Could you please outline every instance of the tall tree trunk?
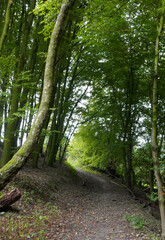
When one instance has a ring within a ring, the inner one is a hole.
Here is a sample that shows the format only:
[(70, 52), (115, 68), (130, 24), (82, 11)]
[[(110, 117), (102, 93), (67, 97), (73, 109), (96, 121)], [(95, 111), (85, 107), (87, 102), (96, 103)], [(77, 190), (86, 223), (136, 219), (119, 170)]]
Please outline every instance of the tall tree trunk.
[[(4, 24), (1, 35), (0, 36), (0, 57), (1, 55), (1, 54), (4, 42), (7, 35), (8, 30), (10, 21), (10, 15), (11, 9), (13, 2), (13, 0), (9, 0), (7, 6), (6, 11)], [(1, 138), (1, 133), (3, 121), (3, 115), (4, 111), (3, 106), (4, 105), (2, 97), (0, 97), (0, 136)], [(3, 84), (1, 86), (3, 92), (7, 91), (6, 90), (4, 82), (4, 81), (3, 79)], [(2, 5), (2, 9), (3, 11), (3, 7)], [(0, 16), (1, 18), (1, 14)]]
[(1, 53), (3, 45), (3, 44), (7, 35), (7, 32), (9, 27), (10, 17), (10, 13), (11, 7), (13, 3), (13, 0), (9, 0), (8, 3), (6, 11), (5, 20), (5, 21), (2, 33), (0, 37), (0, 55), (1, 57)]
[[(12, 153), (11, 149), (13, 146), (14, 140), (14, 136), (16, 131), (17, 123), (17, 118), (15, 115), (18, 109), (18, 107), (21, 91), (21, 87), (19, 86), (14, 86), (12, 90), (11, 105), (9, 115), (9, 117), (8, 117), (10, 121), (8, 122), (6, 131), (5, 136), (4, 146), (1, 159), (0, 165), (1, 167), (5, 165), (10, 159), (12, 155), (11, 153)], [(29, 35), (31, 28), (33, 20), (33, 15), (32, 13), (28, 15), (27, 22), (25, 26), (23, 39), (21, 45), (21, 50), (19, 62), (17, 72), (17, 76), (15, 77), (19, 77), (24, 68), (27, 48), (28, 43)], [(35, 6), (36, 0), (32, 0), (30, 7), (31, 12), (33, 10)], [(21, 82), (17, 81), (14, 83), (20, 85), (20, 83)]]
[[(38, 166), (39, 154), (42, 153), (43, 146), (45, 138), (45, 135), (42, 136), (42, 133), (36, 145), (32, 154), (32, 160), (31, 164), (33, 168), (37, 168)], [(50, 118), (51, 112), (50, 110), (44, 124), (43, 131), (44, 129), (46, 130), (48, 126)]]
[(44, 160), (45, 162), (48, 166), (52, 166), (54, 162), (55, 158), (54, 157), (55, 145), (55, 141), (57, 134), (55, 131), (58, 131), (57, 124), (57, 118), (59, 106), (60, 94), (61, 84), (62, 76), (61, 74), (57, 69), (56, 73), (58, 77), (56, 81), (58, 81), (58, 83), (56, 87), (55, 107), (53, 114), (53, 117), (51, 126), (51, 130), (52, 134), (50, 135), (49, 140), (47, 146), (45, 158)]
[(163, 25), (163, 18), (164, 10), (161, 16), (158, 23), (157, 32), (156, 42), (155, 49), (155, 60), (154, 67), (153, 86), (153, 99), (152, 118), (152, 154), (154, 167), (154, 171), (157, 183), (158, 191), (159, 206), (160, 210), (161, 219), (162, 235), (162, 239), (165, 239), (165, 202), (163, 188), (163, 183), (161, 177), (159, 159), (158, 153), (157, 134), (157, 126), (158, 112), (157, 107), (158, 109), (158, 96), (157, 92), (158, 88), (157, 86), (158, 80), (158, 70), (159, 50), (159, 46), (160, 36), (162, 31)]
[(53, 90), (53, 79), (54, 61), (56, 57), (57, 51), (61, 37), (62, 32), (63, 33), (68, 18), (69, 11), (73, 4), (75, 0), (66, 0), (62, 5), (55, 25), (53, 31), (50, 42), (47, 56), (45, 69), (43, 90), (41, 102), (39, 109), (34, 121), (30, 132), (27, 139), (23, 145), (20, 149), (13, 157), (4, 167), (0, 169), (0, 189), (3, 189), (5, 186), (16, 174), (24, 165), (33, 149), (33, 147), (39, 139), (41, 131), (48, 113), (51, 101), (51, 98)]
[[(29, 62), (27, 69), (29, 70), (33, 77), (30, 79), (29, 83), (29, 87), (25, 86), (26, 87), (23, 87), (20, 99), (20, 103), (19, 108), (21, 108), (25, 107), (25, 106), (28, 101), (29, 93), (31, 89), (30, 85), (36, 81), (37, 83), (35, 72), (35, 68), (37, 60), (37, 56), (39, 45), (39, 38), (38, 33), (39, 29), (39, 25), (41, 21), (41, 18), (38, 18), (36, 23), (35, 26), (35, 36), (33, 41), (32, 50)], [(22, 116), (17, 118), (16, 129), (20, 130), (21, 123), (23, 120)], [(15, 135), (15, 141), (16, 143), (19, 136), (19, 131), (17, 131), (17, 133)], [(25, 134), (22, 134), (22, 139), (24, 135)], [(27, 81), (26, 79), (25, 81)], [(27, 85), (27, 82), (26, 83)]]

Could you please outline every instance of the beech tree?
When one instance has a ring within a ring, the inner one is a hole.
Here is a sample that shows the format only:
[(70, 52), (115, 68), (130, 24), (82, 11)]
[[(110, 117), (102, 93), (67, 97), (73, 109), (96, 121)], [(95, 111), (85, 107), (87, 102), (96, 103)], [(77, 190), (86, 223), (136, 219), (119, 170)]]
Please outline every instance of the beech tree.
[[(41, 93), (43, 85), (43, 80), (46, 51), (54, 24), (57, 17), (61, 1), (52, 2), (52, 1), (39, 2), (34, 1), (28, 2), (25, 7), (24, 1), (14, 3), (12, 10), (7, 38), (3, 50), (1, 59), (2, 63), (0, 67), (1, 81), (1, 100), (0, 116), (1, 122), (0, 127), (1, 139), (3, 143), (3, 150), (1, 155), (0, 166), (4, 166), (23, 143), (28, 135), (33, 120), (37, 112), (38, 106), (41, 100)], [(44, 126), (41, 137), (35, 145), (32, 157), (32, 163), (33, 167), (37, 167), (39, 154), (42, 152), (43, 146), (49, 138), (48, 145), (43, 147), (48, 149), (45, 157), (47, 165), (52, 165), (57, 157), (63, 138), (67, 129), (72, 125), (71, 120), (73, 112), (72, 105), (77, 108), (76, 102), (82, 99), (79, 95), (82, 83), (86, 84), (89, 80), (80, 79), (80, 75), (85, 67), (82, 60), (83, 56), (83, 45), (77, 37), (77, 33), (79, 29), (79, 24), (82, 20), (84, 10), (86, 4), (80, 1), (74, 8), (74, 12), (69, 17), (65, 32), (59, 46), (54, 65), (55, 76), (53, 80), (53, 91), (50, 109), (48, 113)], [(3, 7), (2, 16), (5, 16), (6, 6), (4, 3)], [(10, 59), (8, 53), (9, 49), (13, 49)], [(55, 143), (56, 147), (53, 147), (53, 142)], [(55, 123), (56, 124), (52, 124), (52, 119)], [(13, 37), (15, 32), (15, 38)], [(9, 67), (11, 64), (11, 70)]]
[(155, 54), (153, 82), (153, 96), (152, 101), (153, 99), (152, 106), (152, 155), (153, 159), (155, 176), (157, 181), (158, 190), (158, 194), (160, 213), (161, 219), (162, 235), (162, 239), (165, 239), (165, 205), (164, 190), (161, 173), (160, 168), (159, 156), (157, 138), (157, 128), (158, 128), (157, 124), (158, 112), (157, 113), (158, 105), (158, 73), (159, 53), (159, 44), (164, 22), (164, 17), (165, 7), (163, 6), (161, 10), (161, 12), (158, 17), (157, 29), (157, 33), (155, 47)]
[(34, 145), (37, 141), (39, 137), (50, 106), (51, 97), (53, 89), (52, 90), (53, 85), (52, 81), (53, 77), (53, 73), (54, 61), (56, 57), (57, 51), (61, 37), (61, 35), (63, 32), (65, 28), (68, 17), (69, 11), (75, 2), (71, 0), (69, 1), (65, 1), (62, 5), (56, 22), (54, 27), (49, 46), (48, 51), (46, 62), (44, 77), (44, 83), (42, 96), (41, 103), (30, 132), (28, 136), (28, 137), (23, 145), (19, 150), (13, 157), (5, 166), (0, 169), (0, 189), (4, 188), (4, 187), (10, 180), (22, 167), (26, 162), (28, 157), (32, 151)]
[[(13, 86), (12, 92), (10, 108), (9, 117), (10, 120), (7, 125), (5, 136), (6, 140), (4, 142), (4, 146), (1, 159), (1, 166), (5, 165), (10, 159), (11, 155), (11, 148), (13, 145), (15, 133), (13, 132), (16, 130), (17, 122), (17, 117), (15, 117), (16, 112), (18, 111), (19, 99), (21, 95), (21, 90), (20, 81), (18, 81), (18, 77), (19, 79), (21, 73), (24, 69), (26, 54), (27, 50), (29, 33), (31, 29), (31, 27), (33, 20), (33, 15), (28, 12), (27, 13), (27, 23), (24, 28), (24, 33), (20, 48), (20, 52), (19, 61), (16, 72), (15, 79), (16, 77), (15, 82), (13, 82), (14, 88)], [(35, 6), (35, 0), (33, 0), (32, 2), (31, 0), (31, 5), (29, 6), (30, 10), (29, 11), (33, 10)]]
[[(162, 125), (162, 119), (164, 119), (164, 112), (162, 105), (164, 98), (162, 91), (164, 88), (164, 41), (164, 37), (161, 33), (163, 26), (163, 21), (164, 7), (161, 1), (138, 1), (124, 2), (114, 1), (107, 5), (107, 1), (89, 1), (90, 8), (86, 11), (85, 20), (82, 24), (80, 35), (86, 44), (86, 51), (89, 51), (88, 58), (89, 72), (93, 65), (94, 61), (97, 61), (93, 75), (92, 88), (90, 100), (87, 106), (87, 110), (83, 112), (83, 120), (81, 121), (86, 123), (80, 127), (71, 144), (69, 152), (71, 161), (77, 163), (78, 155), (80, 160), (80, 164), (85, 164), (103, 170), (111, 172), (121, 176), (128, 187), (132, 189), (138, 184), (143, 187), (150, 187), (151, 193), (155, 194), (155, 189), (157, 189), (159, 198), (162, 223), (162, 237), (164, 234), (164, 194), (163, 190), (164, 172), (164, 144), (161, 143), (164, 138), (164, 125)], [(154, 50), (155, 38), (157, 47)], [(154, 78), (154, 88), (152, 88), (152, 82)], [(158, 22), (158, 31), (156, 31), (157, 20)], [(143, 170), (148, 176), (142, 175)], [(161, 34), (161, 43), (158, 42)], [(155, 177), (158, 181), (155, 185)], [(152, 142), (151, 139), (151, 129), (152, 131)], [(153, 175), (153, 168), (156, 176)], [(159, 65), (159, 75), (157, 73)]]
[[(81, 164), (85, 164), (121, 177), (126, 185), (133, 191), (136, 185), (149, 189), (152, 195), (158, 190), (159, 203), (161, 212), (162, 226), (162, 235), (164, 235), (164, 179), (165, 127), (164, 106), (165, 100), (164, 95), (165, 87), (164, 83), (165, 69), (163, 24), (164, 2), (155, 0), (141, 1), (110, 0), (48, 1), (13, 1), (9, 0), (0, 2), (0, 59), (0, 151), (3, 147), (0, 163), (2, 167), (0, 171), (0, 187), (3, 188), (14, 174), (22, 167), (30, 156), (33, 168), (38, 166), (39, 154), (43, 154), (45, 164), (51, 166), (58, 160), (63, 161), (65, 152), (73, 132), (77, 131), (69, 148), (70, 158)], [(20, 148), (18, 152), (14, 154)]]
[(5, 16), (5, 20), (2, 33), (1, 32), (0, 41), (0, 54), (1, 56), (1, 52), (3, 45), (3, 44), (7, 35), (7, 32), (9, 27), (10, 17), (10, 13), (11, 7), (13, 3), (13, 0), (9, 0), (8, 3)]

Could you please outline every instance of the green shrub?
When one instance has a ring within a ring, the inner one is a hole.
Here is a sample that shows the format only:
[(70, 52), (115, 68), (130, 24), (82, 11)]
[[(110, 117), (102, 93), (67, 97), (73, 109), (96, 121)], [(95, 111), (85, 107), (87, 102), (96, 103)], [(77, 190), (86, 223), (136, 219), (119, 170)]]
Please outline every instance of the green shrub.
[(132, 225), (134, 229), (144, 229), (145, 224), (146, 225), (144, 217), (138, 214), (134, 214), (136, 215), (131, 216), (127, 214), (125, 216), (124, 214), (124, 219), (131, 223), (131, 225)]

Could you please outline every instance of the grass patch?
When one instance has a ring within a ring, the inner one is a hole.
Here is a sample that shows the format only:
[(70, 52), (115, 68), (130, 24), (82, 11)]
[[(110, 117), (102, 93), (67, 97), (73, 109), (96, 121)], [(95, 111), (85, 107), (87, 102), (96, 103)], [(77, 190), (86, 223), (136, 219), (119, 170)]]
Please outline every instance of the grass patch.
[(77, 168), (89, 173), (97, 175), (101, 175), (101, 173), (99, 171), (92, 169), (93, 168), (88, 165), (84, 165), (77, 161), (76, 162), (72, 162), (67, 160), (65, 163), (71, 167), (74, 168), (74, 169), (76, 172), (75, 168)]
[(73, 176), (77, 176), (77, 173), (75, 168), (70, 162), (66, 161), (65, 160), (65, 164), (73, 175)]
[(93, 174), (101, 176), (101, 173), (98, 171), (93, 169), (88, 166), (83, 166), (79, 169), (83, 169), (82, 170), (87, 172)]
[(146, 224), (144, 217), (139, 214), (134, 214), (136, 215), (130, 216), (129, 214), (125, 214), (127, 215), (124, 215), (124, 219), (131, 223), (131, 224), (133, 227), (133, 229), (139, 229), (143, 230)]

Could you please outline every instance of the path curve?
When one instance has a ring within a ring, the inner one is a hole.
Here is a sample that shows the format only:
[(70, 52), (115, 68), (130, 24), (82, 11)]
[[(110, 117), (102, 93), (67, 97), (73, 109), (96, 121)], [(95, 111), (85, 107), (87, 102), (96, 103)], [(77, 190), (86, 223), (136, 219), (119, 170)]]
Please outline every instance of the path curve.
[[(53, 240), (64, 240), (134, 240), (153, 239), (150, 237), (146, 237), (143, 231), (133, 229), (133, 227), (123, 218), (127, 214), (130, 216), (137, 214), (143, 215), (147, 220), (150, 219), (154, 221), (149, 213), (140, 207), (140, 206), (132, 197), (126, 189), (117, 182), (111, 178), (98, 176), (90, 173), (85, 172), (77, 168), (77, 172), (82, 182), (81, 186), (77, 185), (70, 187), (69, 184), (61, 190), (61, 199), (60, 206), (62, 213), (60, 222), (56, 228)], [(151, 223), (147, 227), (148, 234), (152, 235), (155, 230)]]

